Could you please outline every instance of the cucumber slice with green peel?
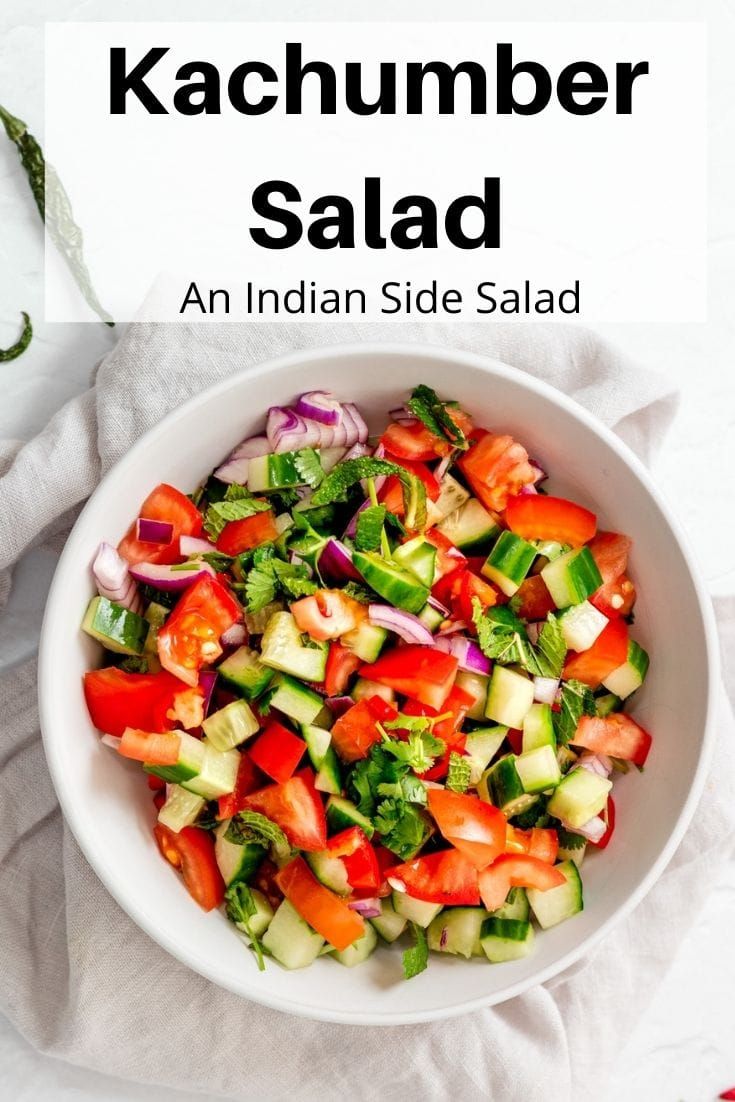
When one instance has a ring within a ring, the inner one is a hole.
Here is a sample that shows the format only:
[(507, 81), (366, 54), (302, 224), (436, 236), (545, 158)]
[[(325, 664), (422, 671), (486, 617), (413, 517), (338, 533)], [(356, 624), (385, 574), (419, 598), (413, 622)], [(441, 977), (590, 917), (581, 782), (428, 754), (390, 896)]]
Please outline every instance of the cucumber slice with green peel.
[(483, 777), (478, 788), (478, 795), (481, 791), (480, 786), (484, 786), (482, 790), (488, 794), (490, 802), (500, 809), (509, 818), (519, 814), (539, 800), (537, 795), (526, 792), (516, 768), (516, 755), (509, 754), (494, 764)]
[(534, 701), (534, 684), (528, 677), (509, 668), (495, 663), (491, 677), (488, 692), (485, 713), (486, 717), (501, 725), (516, 729), (522, 729), (525, 718)]
[(388, 630), (371, 623), (366, 618), (356, 628), (342, 636), (341, 642), (364, 662), (371, 663), (377, 659), (388, 637)]
[(514, 595), (527, 575), (537, 555), (536, 548), (527, 541), (507, 530), (501, 533), (480, 571), (499, 587), (503, 593), (510, 597)]
[(441, 612), (428, 603), (427, 603), (418, 614), (419, 620), (433, 633), (439, 628), (445, 618)]
[(301, 679), (318, 683), (324, 680), (328, 647), (324, 644), (311, 642), (307, 645), (304, 641), (293, 616), (287, 611), (273, 613), (266, 626), (261, 641), (261, 661), (264, 665)]
[(353, 967), (364, 962), (374, 951), (378, 943), (378, 937), (374, 927), (366, 921), (364, 934), (351, 945), (344, 950), (332, 950), (332, 957), (346, 967)]
[(329, 797), (326, 806), (326, 818), (330, 834), (334, 834), (354, 826), (359, 826), (370, 840), (375, 832), (372, 822), (358, 810), (354, 803), (346, 798), (334, 795)]
[(160, 628), (165, 622), (171, 610), (155, 601), (151, 601), (147, 606), (143, 615), (150, 625), (155, 628)]
[(557, 541), (545, 540), (535, 540), (531, 541), (538, 552), (539, 557), (547, 561), (551, 561), (557, 558), (571, 549), (569, 545), (561, 543)]
[(377, 552), (362, 553), (355, 551), (352, 558), (353, 565), (369, 586), (389, 603), (408, 612), (419, 613), (426, 603), (430, 589), (420, 581), (415, 574), (391, 561), (384, 560)]
[(557, 759), (562, 773), (568, 772), (578, 759), (578, 755), (567, 745), (557, 745)]
[(382, 939), (389, 943), (394, 942), (403, 932), (408, 922), (407, 918), (397, 913), (388, 899), (380, 899), (381, 914), (369, 920)]
[(473, 699), (472, 707), (466, 712), (466, 719), (480, 721), (484, 719), (490, 678), (488, 676), (461, 670), (457, 675), (455, 682), (456, 686), (469, 694)]
[(139, 655), (143, 653), (150, 626), (148, 621), (142, 616), (101, 596), (96, 596), (89, 604), (82, 623), (82, 630), (101, 643), (107, 650), (124, 655)]
[(553, 725), (551, 705), (535, 702), (531, 707), (525, 717), (523, 724), (522, 749), (523, 753), (545, 746), (556, 748), (556, 738)]
[(409, 921), (413, 922), (426, 929), (442, 909), (442, 905), (416, 899), (403, 892), (393, 890), (392, 895), (392, 905), (396, 913)]
[(193, 824), (205, 806), (206, 801), (201, 797), (184, 789), (177, 784), (171, 784), (165, 801), (158, 813), (158, 821), (177, 834), (184, 828)]
[(422, 536), (417, 536), (398, 546), (393, 553), (393, 561), (403, 568), (409, 571), (424, 585), (429, 588), (433, 585), (435, 577), (435, 569), (437, 550), (435, 546)]
[(604, 679), (603, 684), (613, 694), (624, 700), (640, 687), (645, 679), (649, 665), (649, 657), (646, 651), (632, 639), (628, 643), (627, 661)]
[(172, 765), (160, 765), (144, 764), (144, 771), (160, 778), (170, 784), (182, 784), (196, 777), (203, 770), (206, 754), (206, 744), (201, 740), (184, 731), (175, 731), (180, 739), (180, 748), (177, 762)]
[(583, 601), (564, 610), (558, 618), (567, 648), (579, 652), (587, 650), (592, 646), (609, 622), (608, 618), (588, 601)]
[(181, 782), (182, 786), (188, 790), (194, 792), (208, 800), (215, 799), (234, 791), (241, 756), (237, 750), (230, 750), (226, 752), (220, 752), (206, 742), (203, 742), (204, 752), (204, 759), (199, 773), (190, 779)]
[(526, 793), (539, 793), (555, 787), (559, 784), (562, 776), (554, 747), (550, 745), (544, 745), (522, 753), (515, 759), (515, 768)]
[(274, 915), (262, 939), (263, 947), (281, 964), (287, 969), (292, 970), (308, 966), (318, 957), (325, 943), (324, 938), (313, 930), (301, 917), (288, 900), (283, 900)]
[(557, 608), (563, 608), (583, 602), (602, 585), (602, 578), (589, 548), (585, 547), (568, 551), (550, 562), (542, 569), (541, 575)]
[(613, 783), (607, 779), (586, 769), (578, 767), (573, 769), (563, 777), (549, 801), (547, 808), (549, 814), (560, 819), (572, 829), (582, 826), (600, 813), (604, 808)]
[(215, 858), (221, 874), (227, 886), (241, 880), (248, 880), (253, 876), (266, 854), (266, 847), (254, 842), (240, 844), (229, 841), (225, 836), (232, 820), (228, 819), (222, 821), (215, 831)]
[(319, 464), (319, 452), (311, 448), (305, 448), (300, 450), (266, 455), (251, 459), (248, 464), (247, 486), (251, 493), (267, 492), (308, 485), (308, 480), (301, 474), (302, 464)]
[(596, 715), (602, 718), (620, 710), (622, 702), (621, 698), (613, 693), (608, 693), (596, 698), (595, 699)]
[(427, 527), (439, 526), (448, 517), (455, 514), (469, 499), (469, 492), (451, 475), (447, 473), (441, 480), (439, 495), (435, 501), (427, 498)]
[(346, 867), (343, 861), (339, 858), (331, 855), (325, 851), (306, 853), (306, 860), (315, 876), (320, 883), (341, 896), (348, 896), (351, 890), (347, 875)]
[(274, 677), (274, 671), (262, 663), (258, 653), (246, 646), (241, 646), (224, 660), (217, 668), (219, 676), (225, 684), (247, 700), (254, 700), (264, 692)]
[(443, 910), (430, 924), (427, 931), (427, 940), (429, 949), (469, 958), (482, 955), (482, 948), (480, 942), (480, 935), (483, 923), (488, 918), (488, 913), (483, 907), (450, 907)]
[(299, 724), (306, 725), (312, 725), (324, 708), (324, 698), (297, 680), (285, 674), (280, 674), (276, 679), (274, 692), (270, 699), (270, 706), (276, 709), (289, 717)]
[(437, 525), (438, 530), (458, 548), (468, 554), (479, 554), (488, 550), (497, 537), (500, 530), (496, 521), (477, 499), (471, 497), (464, 505), (449, 515)]
[(301, 725), (301, 732), (306, 744), (310, 760), (316, 771), (315, 787), (318, 791), (339, 795), (342, 789), (340, 765), (336, 754), (331, 744), (331, 736), (328, 730), (314, 725)]
[(330, 747), (326, 757), (316, 775), (314, 785), (317, 791), (332, 795), (339, 795), (342, 790), (342, 779), (339, 761), (334, 749)]
[(247, 928), (242, 923), (235, 923), (236, 927), (245, 935), (248, 942), (251, 940), (250, 933), (257, 938), (262, 938), (269, 926), (274, 916), (274, 911), (269, 901), (259, 890), (252, 888), (250, 890), (253, 904), (255, 908), (255, 913), (249, 917)]
[(534, 945), (534, 930), (530, 923), (517, 920), (489, 917), (483, 924), (480, 941), (482, 949), (491, 963), (499, 963), (521, 959), (529, 955)]
[(577, 866), (574, 861), (568, 860), (554, 867), (565, 876), (565, 884), (543, 891), (528, 888), (527, 893), (532, 912), (542, 929), (547, 929), (569, 918), (583, 910), (583, 887)]
[(230, 750), (239, 745), (256, 733), (260, 728), (260, 724), (245, 700), (237, 700), (209, 715), (202, 723), (202, 728), (210, 745), (220, 752)]
[(356, 702), (362, 699), (368, 699), (376, 695), (380, 697), (388, 703), (394, 704), (396, 699), (396, 694), (393, 689), (375, 682), (359, 677), (352, 691), (351, 696)]
[(503, 726), (495, 726), (486, 728), (478, 729), (466, 735), (465, 746), (465, 752), (470, 764), (470, 785), (475, 786), (479, 783), (484, 772), (501, 746), (507, 735), (508, 728)]
[(491, 913), (491, 917), (502, 919), (512, 919), (522, 921), (529, 921), (530, 907), (525, 889), (518, 887), (511, 888), (505, 901), (502, 906)]

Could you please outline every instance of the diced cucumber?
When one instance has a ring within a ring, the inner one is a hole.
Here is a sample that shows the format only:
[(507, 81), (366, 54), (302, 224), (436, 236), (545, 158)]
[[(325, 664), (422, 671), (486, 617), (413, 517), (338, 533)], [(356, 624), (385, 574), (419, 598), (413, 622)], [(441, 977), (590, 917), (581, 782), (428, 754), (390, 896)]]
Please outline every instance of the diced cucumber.
[(527, 575), (537, 555), (535, 547), (527, 541), (507, 530), (501, 533), (482, 568), (481, 572), (498, 586), (502, 592), (511, 597), (516, 593), (521, 583)]
[(427, 602), (418, 615), (419, 620), (433, 633), (439, 628), (445, 618), (440, 611)]
[(555, 748), (549, 745), (545, 745), (525, 752), (518, 756), (515, 761), (515, 767), (524, 789), (528, 793), (538, 793), (554, 787), (560, 782), (562, 774), (556, 756)]
[(230, 750), (239, 745), (258, 731), (260, 727), (259, 723), (248, 704), (245, 700), (236, 700), (208, 716), (202, 723), (202, 728), (210, 745), (220, 752)]
[(190, 791), (194, 792), (208, 800), (215, 799), (234, 791), (240, 759), (240, 753), (236, 750), (230, 750), (226, 752), (220, 752), (206, 742), (202, 742), (205, 751), (201, 769), (198, 774), (190, 779), (181, 782), (182, 786)]
[(255, 457), (249, 461), (247, 485), (251, 493), (258, 493), (308, 485), (308, 481), (302, 476), (300, 468), (303, 462), (313, 464), (319, 462), (319, 453), (310, 447), (299, 450)]
[(498, 761), (484, 774), (478, 787), (478, 794), (502, 810), (508, 818), (519, 814), (539, 800), (537, 795), (525, 792), (521, 779), (516, 768), (516, 755), (509, 754)]
[(144, 617), (101, 596), (96, 596), (89, 604), (82, 623), (82, 630), (101, 643), (106, 649), (115, 653), (130, 655), (139, 655), (143, 652), (150, 625)]
[(474, 730), (466, 736), (465, 747), (465, 753), (469, 760), (470, 766), (470, 785), (477, 786), (485, 770), (499, 749), (507, 735), (508, 728), (503, 725)]
[(534, 932), (531, 923), (517, 920), (490, 917), (483, 923), (480, 941), (482, 948), (490, 963), (500, 963), (524, 958), (532, 951), (534, 943)]
[(513, 919), (523, 921), (528, 921), (530, 912), (530, 907), (525, 889), (518, 887), (511, 888), (505, 901), (501, 907), (492, 912), (492, 917), (503, 919)]
[(328, 649), (325, 644), (311, 642), (307, 645), (302, 638), (295, 620), (289, 612), (275, 612), (266, 625), (261, 642), (261, 660), (264, 665), (301, 679), (309, 681), (320, 682), (324, 679)]
[(206, 744), (185, 731), (176, 731), (180, 739), (180, 746), (178, 759), (175, 764), (166, 766), (145, 764), (143, 769), (148, 773), (157, 776), (171, 784), (182, 784), (197, 776), (203, 768), (206, 755)]
[(218, 673), (223, 682), (232, 689), (248, 700), (254, 700), (268, 687), (274, 675), (274, 671), (262, 663), (257, 652), (246, 646), (241, 646), (224, 660), (218, 667)]
[[(551, 561), (570, 550), (570, 545), (550, 540), (535, 540), (531, 541), (535, 547), (540, 558), (544, 560), (542, 565), (546, 565), (546, 561)], [(537, 563), (534, 568), (534, 574), (536, 571)]]
[(476, 498), (470, 498), (464, 505), (449, 515), (437, 525), (439, 531), (461, 550), (469, 554), (479, 554), (487, 550), (498, 534), (499, 528), (495, 520)]
[(467, 711), (466, 718), (473, 720), (481, 720), (485, 718), (485, 711), (490, 677), (467, 671), (460, 670), (455, 681), (456, 686), (469, 694), (473, 699), (472, 707)]
[(603, 680), (603, 686), (622, 699), (625, 699), (641, 686), (646, 676), (649, 665), (649, 657), (646, 651), (631, 639), (628, 644), (628, 652), (626, 662), (615, 670)]
[(370, 923), (366, 921), (364, 934), (351, 945), (344, 950), (333, 950), (332, 954), (335, 960), (348, 967), (352, 967), (362, 963), (370, 956), (377, 946), (378, 938), (375, 930)]
[(373, 838), (374, 828), (370, 820), (359, 811), (353, 802), (341, 796), (331, 795), (328, 800), (326, 807), (326, 820), (331, 835), (354, 826), (359, 826), (364, 832), (368, 838)]
[(152, 600), (147, 606), (144, 613), (144, 617), (153, 628), (160, 628), (165, 623), (170, 611), (166, 606), (162, 605)]
[(344, 863), (339, 857), (335, 857), (324, 851), (306, 853), (306, 860), (318, 881), (326, 887), (340, 895), (346, 896), (350, 894), (351, 888), (348, 880), (346, 867)]
[(317, 772), (315, 783), (316, 790), (338, 795), (341, 791), (341, 773), (339, 763), (334, 749), (331, 745), (331, 734), (323, 728), (311, 725), (301, 725), (301, 731), (305, 741), (311, 762)]
[(384, 559), (377, 552), (368, 552), (364, 553), (355, 551), (353, 555), (353, 565), (370, 587), (392, 605), (413, 613), (419, 613), (424, 606), (429, 595), (429, 589), (412, 572)]
[(553, 725), (551, 705), (535, 702), (531, 706), (524, 719), (523, 726), (522, 749), (524, 753), (542, 746), (556, 747), (556, 739)]
[(603, 718), (612, 713), (619, 711), (622, 703), (621, 698), (613, 693), (608, 693), (595, 698), (596, 716)]
[(579, 604), (571, 606), (562, 612), (558, 618), (567, 648), (579, 652), (587, 650), (592, 646), (609, 622), (607, 617), (586, 600)]
[(246, 608), (244, 615), (246, 628), (251, 635), (259, 635), (263, 634), (268, 623), (273, 615), (277, 612), (284, 611), (283, 603), (279, 601), (273, 601), (268, 604), (258, 611), (254, 613), (249, 612)]
[(501, 725), (516, 729), (522, 729), (525, 717), (533, 703), (534, 693), (533, 681), (521, 673), (496, 663), (493, 669), (489, 687), (485, 712), (486, 717)]
[(266, 848), (254, 842), (239, 844), (229, 841), (225, 836), (231, 820), (227, 818), (218, 826), (215, 832), (215, 857), (220, 871), (227, 886), (240, 880), (249, 880), (253, 875), (266, 854)]
[(577, 865), (570, 859), (554, 867), (565, 876), (566, 883), (542, 892), (536, 889), (528, 889), (527, 894), (532, 911), (542, 929), (547, 929), (569, 918), (583, 910), (583, 888)]
[(567, 847), (559, 845), (557, 857), (559, 861), (565, 861), (569, 860), (573, 861), (577, 868), (581, 868), (584, 860), (587, 846), (586, 840), (582, 838), (582, 844), (574, 847)]
[(407, 918), (397, 913), (388, 899), (380, 900), (381, 914), (371, 919), (371, 923), (384, 941), (391, 943), (397, 939), (403, 932), (408, 922)]
[(270, 706), (288, 716), (298, 724), (311, 725), (320, 714), (324, 706), (324, 698), (297, 680), (285, 674), (280, 674), (276, 680), (273, 694), (270, 698)]
[(576, 767), (565, 775), (555, 790), (547, 806), (548, 813), (566, 823), (573, 829), (581, 826), (600, 813), (606, 805), (608, 794), (612, 787), (612, 782), (596, 773), (584, 768)]
[(389, 633), (383, 628), (371, 623), (365, 618), (356, 628), (342, 636), (341, 642), (364, 662), (370, 663), (375, 661), (380, 653)]
[(393, 561), (410, 572), (424, 585), (429, 588), (433, 585), (435, 577), (435, 567), (437, 551), (436, 547), (423, 536), (416, 536), (396, 548), (393, 554)]
[(320, 462), (323, 470), (328, 473), (346, 456), (347, 449), (343, 447), (329, 447), (320, 449), (319, 454)]
[(540, 573), (557, 608), (563, 608), (583, 602), (602, 585), (602, 578), (589, 548), (585, 546), (565, 553), (548, 563)]
[(562, 773), (568, 772), (578, 759), (578, 755), (567, 745), (562, 744), (557, 746), (557, 759)]
[(454, 477), (446, 473), (440, 483), (440, 493), (435, 501), (427, 499), (427, 527), (439, 526), (447, 517), (454, 514), (468, 502), (469, 493)]
[(444, 909), (430, 924), (427, 933), (428, 948), (432, 950), (462, 956), (466, 958), (483, 955), (480, 941), (480, 934), (483, 923), (488, 916), (488, 912), (483, 907), (452, 907)]
[(316, 775), (314, 785), (317, 791), (328, 794), (339, 795), (342, 790), (342, 778), (338, 759), (334, 750), (331, 746), (327, 755)]
[(177, 783), (170, 786), (166, 800), (158, 812), (158, 821), (175, 833), (179, 833), (184, 827), (192, 825), (204, 807), (206, 802), (203, 798), (182, 788)]
[(358, 678), (352, 691), (351, 696), (356, 701), (369, 698), (377, 695), (387, 702), (392, 704), (395, 703), (396, 697), (395, 691), (391, 688), (363, 678)]
[(392, 895), (392, 905), (396, 913), (409, 921), (414, 922), (425, 929), (442, 909), (442, 905), (415, 899), (404, 892), (394, 891)]
[(251, 897), (256, 912), (248, 918), (247, 929), (243, 923), (235, 923), (238, 929), (246, 935), (247, 941), (251, 932), (256, 938), (262, 938), (269, 926), (274, 916), (273, 908), (265, 896), (258, 889), (251, 888)]
[(263, 946), (276, 960), (289, 970), (305, 967), (313, 963), (324, 945), (324, 939), (304, 921), (289, 901), (284, 899), (275, 913), (262, 939)]

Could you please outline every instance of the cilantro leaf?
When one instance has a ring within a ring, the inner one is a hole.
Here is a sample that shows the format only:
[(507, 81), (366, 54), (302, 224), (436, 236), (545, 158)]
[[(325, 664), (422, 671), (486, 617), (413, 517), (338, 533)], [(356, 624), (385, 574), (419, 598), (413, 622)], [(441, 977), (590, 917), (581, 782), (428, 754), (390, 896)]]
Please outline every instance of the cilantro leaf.
[(464, 433), (454, 421), (451, 416), (451, 407), (458, 408), (456, 402), (445, 402), (439, 399), (436, 393), (426, 385), (419, 385), (412, 391), (412, 395), (407, 404), (408, 409), (428, 428), (431, 433), (448, 442), (453, 447), (463, 451), (469, 447), (469, 443)]
[(381, 539), (387, 511), (383, 505), (367, 507), (358, 514), (355, 538), (355, 546), (358, 551), (378, 551), (381, 546)]
[(427, 936), (425, 930), (412, 921), (411, 926), (416, 945), (404, 951), (402, 959), (405, 979), (410, 979), (424, 971), (428, 967), (429, 954)]
[(562, 683), (560, 708), (559, 712), (553, 713), (552, 717), (557, 743), (564, 745), (573, 740), (580, 718), (584, 715), (592, 716), (596, 715), (596, 706), (592, 690), (582, 682), (575, 680), (571, 680)]
[(324, 479), (324, 471), (321, 465), (318, 454), (311, 448), (305, 448), (293, 454), (294, 464), (299, 475), (308, 486), (315, 488), (319, 486)]
[(556, 828), (558, 837), (559, 847), (568, 850), (574, 850), (582, 848), (586, 845), (587, 839), (583, 836), (568, 830), (559, 824)]
[(382, 725), (387, 730), (404, 730), (410, 733), (421, 733), (429, 731), (435, 721), (435, 717), (425, 716), (413, 716), (402, 713), (398, 713), (395, 719), (385, 720)]
[(359, 457), (342, 461), (328, 474), (312, 496), (311, 503), (314, 507), (347, 500), (348, 489), (363, 480), (383, 475), (394, 475), (401, 481), (403, 491), (406, 527), (413, 529), (423, 528), (426, 523), (426, 489), (422, 481), (400, 465), (384, 459), (369, 457)]
[(409, 732), (408, 740), (404, 741), (387, 738), (382, 743), (382, 748), (407, 765), (418, 773), (423, 773), (433, 766), (435, 758), (443, 754), (446, 747), (444, 742), (425, 732)]
[(237, 882), (225, 890), (226, 913), (228, 918), (250, 938), (251, 944), (256, 957), (258, 969), (264, 972), (265, 966), (263, 951), (259, 938), (253, 932), (250, 919), (257, 914), (257, 910), (251, 889), (243, 882)]
[(458, 793), (464, 793), (469, 786), (471, 774), (471, 767), (469, 759), (459, 754), (455, 751), (451, 751), (449, 759), (448, 772), (446, 782), (446, 787)]
[(357, 803), (358, 808), (362, 814), (369, 816), (374, 814), (378, 796), (383, 794), (378, 791), (381, 785), (397, 785), (408, 771), (408, 766), (385, 752), (382, 742), (373, 746), (367, 758), (357, 761), (348, 778), (348, 786)]
[[(206, 511), (203, 527), (211, 539), (216, 541), (227, 523), (248, 518), (258, 513), (268, 511), (271, 507), (268, 501), (247, 496), (228, 498), (210, 505)], [(228, 493), (233, 489), (231, 485), (228, 489)], [(242, 486), (237, 490), (245, 490)]]
[(383, 800), (378, 807), (374, 822), (376, 830), (381, 834), (383, 845), (405, 861), (411, 859), (420, 851), (432, 832), (432, 828), (424, 812), (413, 804), (401, 799), (389, 798)]

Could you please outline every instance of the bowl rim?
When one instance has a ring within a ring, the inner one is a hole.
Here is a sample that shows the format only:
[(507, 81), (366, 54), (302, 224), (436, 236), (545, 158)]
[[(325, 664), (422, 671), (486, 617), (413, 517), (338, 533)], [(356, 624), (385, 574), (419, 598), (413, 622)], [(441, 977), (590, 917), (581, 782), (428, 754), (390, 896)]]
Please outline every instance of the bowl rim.
[[(657, 881), (675, 853), (698, 805), (714, 750), (716, 698), (719, 646), (713, 607), (689, 539), (675, 513), (645, 465), (625, 442), (586, 408), (551, 385), (496, 358), (435, 343), (372, 341), (320, 346), (299, 350), (246, 367), (187, 399), (148, 430), (107, 471), (83, 507), (62, 550), (49, 592), (40, 633), (37, 682), (40, 726), (47, 763), (62, 813), (84, 856), (111, 896), (137, 925), (169, 954), (213, 983), (245, 999), (288, 1014), (337, 1024), (391, 1026), (447, 1019), (507, 1001), (569, 969), (592, 950), (619, 923), (633, 911)], [(695, 592), (705, 636), (707, 689), (701, 751), (689, 790), (667, 842), (634, 891), (601, 924), (567, 952), (536, 973), (489, 994), (423, 1010), (380, 1013), (326, 1009), (271, 993), (266, 987), (245, 990), (242, 984), (219, 973), (206, 959), (182, 946), (174, 937), (129, 900), (84, 827), (55, 750), (55, 713), (46, 687), (46, 671), (56, 659), (52, 645), (56, 608), (67, 571), (79, 569), (71, 555), (74, 532), (83, 526), (86, 515), (106, 493), (107, 484), (129, 458), (146, 449), (155, 436), (210, 399), (266, 374), (313, 362), (356, 356), (389, 356), (447, 360), (512, 381), (558, 405), (604, 441), (632, 471), (660, 507), (678, 543)]]

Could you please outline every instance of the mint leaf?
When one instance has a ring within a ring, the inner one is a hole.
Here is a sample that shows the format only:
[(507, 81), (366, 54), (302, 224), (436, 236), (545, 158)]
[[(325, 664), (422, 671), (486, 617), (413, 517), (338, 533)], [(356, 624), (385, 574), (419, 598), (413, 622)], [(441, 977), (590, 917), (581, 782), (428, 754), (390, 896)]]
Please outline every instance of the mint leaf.
[(379, 550), (381, 546), (381, 538), (386, 517), (386, 510), (383, 505), (371, 506), (361, 511), (358, 515), (355, 538), (355, 546), (357, 550), (362, 552)]
[[(205, 515), (203, 527), (212, 540), (216, 541), (228, 522), (245, 519), (258, 513), (268, 511), (271, 507), (269, 502), (249, 496), (243, 496), (233, 500), (226, 498), (209, 506)], [(245, 490), (242, 486), (237, 490)], [(234, 487), (228, 487), (228, 492)]]
[(253, 950), (256, 956), (258, 970), (265, 971), (265, 964), (262, 946), (259, 939), (253, 932), (250, 920), (257, 912), (251, 890), (244, 882), (239, 882), (230, 886), (225, 892), (226, 912), (228, 919), (245, 932), (250, 939)]
[(361, 480), (385, 475), (395, 475), (401, 482), (403, 491), (406, 527), (410, 529), (424, 528), (426, 521), (426, 489), (422, 481), (401, 466), (388, 460), (370, 457), (359, 457), (341, 462), (327, 475), (310, 500), (313, 507), (346, 501), (349, 489)]
[(561, 685), (561, 694), (560, 711), (552, 713), (552, 719), (558, 745), (565, 745), (573, 740), (580, 718), (584, 715), (592, 716), (596, 715), (596, 706), (592, 690), (582, 682), (575, 680), (569, 680)]
[(567, 649), (561, 625), (553, 613), (549, 613), (546, 622), (540, 630), (537, 645), (534, 652), (535, 664), (538, 670), (532, 670), (534, 676), (557, 678), (561, 676)]
[(430, 388), (424, 385), (419, 385), (413, 390), (407, 406), (411, 413), (421, 421), (429, 430), (434, 435), (447, 442), (454, 448), (464, 451), (470, 446), (463, 431), (456, 425), (451, 416), (451, 409), (453, 405), (457, 409), (457, 402), (445, 402), (439, 399), (436, 393)]
[(523, 623), (508, 606), (495, 606), (484, 610), (478, 598), (473, 598), (473, 621), (478, 631), (478, 642), (484, 654), (501, 665), (518, 664), (525, 666), (533, 660), (532, 649)]
[(471, 774), (471, 767), (469, 759), (459, 754), (455, 751), (450, 752), (448, 772), (446, 782), (446, 787), (451, 790), (460, 793), (464, 793), (469, 786)]
[(294, 453), (294, 464), (299, 475), (308, 486), (315, 488), (319, 486), (324, 479), (324, 472), (317, 454), (312, 448), (306, 448)]
[(281, 828), (261, 813), (244, 809), (232, 818), (225, 834), (226, 840), (239, 845), (250, 843), (256, 843), (268, 847), (273, 844), (278, 850), (289, 852), (290, 848), (287, 838)]
[(405, 979), (410, 979), (424, 971), (428, 967), (429, 953), (426, 931), (412, 921), (411, 927), (415, 942), (414, 946), (404, 951), (402, 959)]
[(288, 563), (278, 558), (271, 556), (254, 565), (247, 574), (245, 585), (245, 592), (248, 612), (254, 613), (259, 611), (274, 600), (277, 594), (284, 594), (293, 599), (314, 594), (319, 588), (311, 579), (308, 567), (304, 565)]

